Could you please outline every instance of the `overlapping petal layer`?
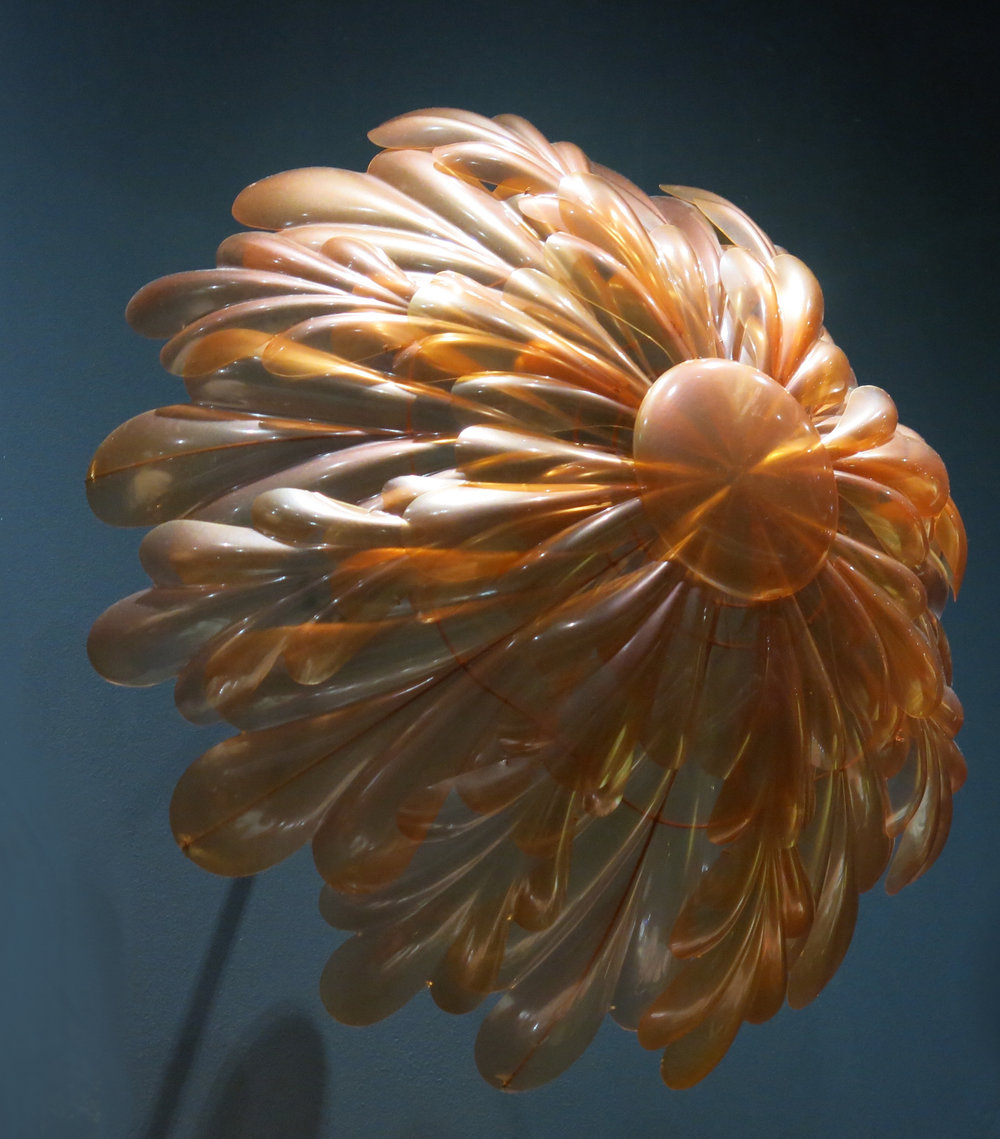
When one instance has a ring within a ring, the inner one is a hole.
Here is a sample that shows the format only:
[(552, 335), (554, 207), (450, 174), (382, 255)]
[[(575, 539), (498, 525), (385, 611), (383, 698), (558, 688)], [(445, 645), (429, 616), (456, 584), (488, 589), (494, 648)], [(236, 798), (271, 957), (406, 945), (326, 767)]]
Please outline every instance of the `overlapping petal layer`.
[(227, 719), (240, 733), (206, 752), (180, 779), (170, 813), (179, 845), (198, 863), (221, 874), (255, 874), (311, 840), (329, 922), (356, 934), (334, 953), (322, 980), (323, 999), (336, 1018), (360, 1025), (387, 1015), (427, 985), (441, 1008), (462, 1013), (501, 991), (480, 1032), (476, 1059), (485, 1077), (502, 1088), (528, 1088), (554, 1077), (584, 1050), (608, 1010), (647, 1047), (664, 1049), (663, 1078), (677, 1088), (699, 1081), (723, 1056), (740, 1025), (810, 1001), (835, 971), (850, 941), (858, 898), (887, 868), (890, 891), (919, 876), (942, 849), (965, 764), (952, 740), (962, 720), (939, 614), (962, 577), (966, 542), (941, 459), (898, 419), (888, 394), (857, 382), (822, 324), (822, 294), (812, 274), (723, 198), (681, 186), (653, 199), (567, 143), (551, 143), (522, 119), (437, 109), (400, 116), (371, 133), (383, 150), (364, 173), (318, 168), (275, 175), (244, 190), (233, 211), (249, 231), (223, 242), (215, 269), (168, 277), (140, 291), (127, 312), (139, 332), (168, 339), (161, 358), (184, 382), (191, 401), (140, 415), (114, 432), (97, 452), (87, 480), (94, 511), (116, 525), (155, 525), (140, 550), (153, 587), (115, 604), (93, 627), (92, 661), (113, 682), (148, 685), (175, 675), (178, 708), (194, 722)]

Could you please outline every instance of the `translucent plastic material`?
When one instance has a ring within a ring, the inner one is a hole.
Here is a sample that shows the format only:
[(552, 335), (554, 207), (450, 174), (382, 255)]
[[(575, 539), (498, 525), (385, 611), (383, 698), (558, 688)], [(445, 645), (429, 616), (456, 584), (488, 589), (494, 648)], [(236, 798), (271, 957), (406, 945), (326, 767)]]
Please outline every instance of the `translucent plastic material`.
[(215, 269), (170, 276), (139, 291), (127, 313), (139, 332), (168, 339), (161, 357), (191, 399), (126, 422), (98, 450), (87, 480), (94, 511), (115, 525), (155, 525), (139, 551), (153, 587), (115, 604), (93, 627), (93, 664), (115, 683), (150, 684), (175, 676), (178, 708), (195, 723), (226, 718), (240, 733), (208, 750), (179, 780), (170, 817), (181, 849), (217, 874), (252, 875), (311, 841), (330, 923), (356, 934), (334, 953), (322, 979), (322, 995), (333, 1016), (358, 1025), (386, 1016), (426, 986), (443, 1010), (463, 1013), (499, 991), (478, 1038), (476, 1062), (493, 1085), (519, 1090), (550, 1080), (582, 1053), (607, 1012), (663, 1056), (663, 1079), (676, 1088), (696, 1083), (722, 1058), (740, 1025), (810, 1001), (834, 973), (850, 942), (859, 895), (884, 873), (893, 892), (923, 873), (942, 848), (965, 765), (952, 740), (962, 720), (939, 616), (962, 574), (966, 542), (941, 459), (898, 419), (889, 395), (857, 381), (822, 325), (822, 294), (811, 273), (722, 197), (680, 186), (652, 199), (566, 142), (551, 144), (523, 119), (436, 109), (400, 116), (371, 134), (383, 150), (365, 174), (317, 167), (270, 177), (240, 193), (234, 214), (250, 231), (223, 242)]

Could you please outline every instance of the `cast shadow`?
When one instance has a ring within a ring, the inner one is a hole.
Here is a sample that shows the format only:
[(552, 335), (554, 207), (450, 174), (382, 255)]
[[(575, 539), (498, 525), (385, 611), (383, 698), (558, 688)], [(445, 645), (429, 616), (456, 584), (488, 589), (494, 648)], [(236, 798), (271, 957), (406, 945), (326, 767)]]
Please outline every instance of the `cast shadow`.
[(288, 1013), (269, 1022), (251, 1041), (242, 1053), (221, 1073), (196, 1136), (202, 1139), (318, 1139), (322, 1124), (326, 1074), (323, 1038), (311, 1019), (300, 1013)]
[(194, 988), (191, 993), (185, 1015), (162, 1080), (149, 1124), (144, 1139), (167, 1139), (197, 1054), (214, 998), (222, 980), (252, 887), (253, 878), (240, 878), (230, 884)]

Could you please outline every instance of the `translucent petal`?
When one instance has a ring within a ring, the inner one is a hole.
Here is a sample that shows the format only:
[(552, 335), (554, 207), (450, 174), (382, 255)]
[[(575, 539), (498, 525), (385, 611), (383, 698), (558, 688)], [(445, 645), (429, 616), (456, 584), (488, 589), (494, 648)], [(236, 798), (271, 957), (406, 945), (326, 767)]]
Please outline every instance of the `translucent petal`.
[(780, 351), (775, 361), (775, 377), (780, 382), (792, 375), (822, 330), (823, 310), (823, 298), (818, 282), (807, 266), (797, 258), (787, 253), (779, 253), (770, 262), (768, 266), (774, 285), (781, 326)]
[(264, 229), (281, 229), (286, 227), (336, 222), (355, 223), (413, 231), (465, 242), (462, 233), (411, 196), (371, 174), (321, 167), (314, 167), (275, 175), (248, 186), (237, 198), (233, 208), (234, 217), (243, 224)]
[[(349, 292), (357, 291), (391, 303), (399, 289), (405, 296), (410, 287), (408, 278), (378, 247), (367, 245), (377, 269), (373, 272), (371, 262), (359, 267), (354, 259), (345, 262), (344, 257), (332, 257), (331, 240), (324, 244), (322, 253), (315, 253), (290, 239), (287, 234), (256, 233), (240, 232), (223, 241), (216, 252), (219, 266), (233, 265), (252, 270), (274, 272), (305, 281), (315, 282)], [(355, 248), (364, 243), (354, 240)]]
[(171, 804), (171, 824), (179, 844), (193, 860), (217, 873), (236, 875), (253, 874), (287, 856), (311, 838), (331, 802), (370, 758), (371, 749), (383, 745), (392, 734), (391, 721), (385, 720), (386, 704), (366, 705), (317, 720), (305, 720), (229, 739), (209, 750), (191, 766), (178, 783)]
[(823, 436), (824, 446), (831, 457), (838, 458), (880, 446), (892, 439), (898, 422), (895, 406), (890, 397), (882, 389), (868, 385), (852, 389), (848, 394), (844, 410), (832, 430)]
[(245, 527), (190, 520), (164, 522), (145, 537), (140, 547), (140, 559), (145, 570), (156, 585), (165, 586), (232, 584), (297, 573), (321, 572), (328, 567), (326, 560), (319, 552), (292, 549), (282, 542), (272, 540)]
[(559, 172), (543, 166), (529, 157), (512, 150), (508, 143), (506, 149), (499, 149), (490, 142), (462, 142), (436, 147), (433, 153), (435, 161), (447, 172), (471, 182), (495, 186), (495, 196), (505, 197), (522, 192), (550, 192), (556, 189), (559, 179)]
[(848, 392), (855, 384), (854, 374), (843, 351), (829, 340), (821, 338), (814, 342), (786, 383), (787, 390), (814, 416), (837, 409), (841, 406)]
[(417, 151), (384, 151), (369, 164), (370, 174), (424, 206), (459, 229), (462, 235), (460, 244), (482, 245), (513, 267), (522, 266), (541, 267), (541, 254), (537, 239), (515, 211), (440, 169), (431, 155)]
[(889, 441), (876, 447), (858, 452), (839, 461), (838, 468), (885, 485), (906, 497), (921, 515), (936, 516), (946, 505), (949, 495), (949, 486), (946, 470), (939, 456), (916, 434), (899, 428)]
[(726, 292), (726, 303), (731, 315), (731, 325), (725, 353), (729, 358), (741, 361), (765, 373), (780, 375), (778, 368), (782, 331), (781, 319), (773, 279), (762, 262), (742, 248), (736, 247), (724, 251), (720, 262), (720, 277)]
[(431, 108), (424, 110), (410, 112), (397, 116), (369, 132), (369, 139), (378, 146), (389, 149), (428, 149), (445, 144), (471, 141), (503, 144), (509, 137), (506, 131), (493, 120), (467, 111), (451, 108)]
[(286, 274), (235, 268), (220, 268), (179, 274), (160, 279), (139, 291), (129, 304), (126, 315), (131, 325), (143, 335), (160, 338), (172, 335), (199, 318), (220, 309), (258, 299), (286, 295), (302, 295), (313, 296), (321, 292), (336, 295), (338, 291), (334, 283), (324, 284), (311, 280), (300, 280)]
[(858, 512), (886, 552), (906, 566), (916, 569), (924, 564), (928, 550), (927, 536), (923, 521), (910, 503), (903, 495), (889, 487), (839, 469), (836, 473), (838, 491), (842, 506), (847, 502)]
[(673, 185), (659, 187), (674, 196), (697, 207), (712, 224), (735, 245), (743, 247), (766, 263), (776, 254), (775, 248), (765, 233), (731, 202), (711, 192), (690, 187)]
[(663, 1080), (686, 1088), (712, 1071), (741, 1027), (813, 999), (847, 952), (861, 893), (887, 870), (890, 892), (922, 875), (943, 847), (966, 766), (953, 740), (963, 721), (941, 614), (964, 574), (966, 537), (940, 457), (898, 419), (889, 395), (858, 380), (823, 326), (823, 297), (814, 276), (725, 198), (685, 187), (655, 199), (569, 142), (551, 142), (523, 119), (434, 107), (392, 119), (371, 134), (382, 150), (365, 174), (320, 166), (266, 177), (240, 193), (233, 212), (251, 231), (224, 240), (213, 268), (166, 277), (137, 293), (126, 314), (141, 333), (169, 338), (160, 357), (191, 399), (124, 423), (97, 451), (87, 481), (92, 508), (111, 523), (156, 525), (139, 550), (153, 587), (117, 603), (95, 623), (88, 646), (95, 667), (114, 682), (141, 685), (176, 676), (176, 706), (196, 724), (227, 719), (240, 734), (211, 748), (179, 779), (170, 814), (176, 839), (189, 858), (218, 874), (255, 874), (311, 840), (326, 921), (352, 935), (331, 956), (320, 986), (326, 1008), (345, 1023), (366, 1024), (390, 1014), (427, 986), (440, 1009), (461, 1014), (499, 993), (476, 1041), (478, 1067), (497, 1088), (531, 1088), (557, 1076), (583, 1052), (607, 1013), (663, 1052)]
[(116, 525), (145, 525), (183, 515), (235, 484), (290, 466), (317, 453), (338, 450), (357, 440), (342, 437), (336, 428), (315, 422), (293, 421), (184, 405), (178, 405), (139, 415), (116, 430), (99, 449), (88, 472), (88, 497), (92, 508), (102, 519)]
[(941, 550), (951, 575), (952, 587), (956, 597), (964, 576), (967, 554), (967, 541), (964, 525), (954, 501), (950, 498), (936, 519), (933, 532), (934, 542)]

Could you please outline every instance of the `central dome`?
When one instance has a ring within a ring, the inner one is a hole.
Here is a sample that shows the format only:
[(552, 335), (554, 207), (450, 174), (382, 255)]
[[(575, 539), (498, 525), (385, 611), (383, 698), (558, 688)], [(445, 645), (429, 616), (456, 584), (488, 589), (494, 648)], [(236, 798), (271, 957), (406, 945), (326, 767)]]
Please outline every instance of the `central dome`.
[(793, 594), (812, 579), (824, 563), (837, 528), (837, 498), (832, 464), (819, 434), (798, 402), (777, 382), (751, 366), (716, 358), (687, 360), (665, 372), (651, 387), (640, 405), (635, 428), (634, 457), (645, 510), (666, 543), (664, 557), (679, 562), (699, 578), (738, 598), (767, 601)]

